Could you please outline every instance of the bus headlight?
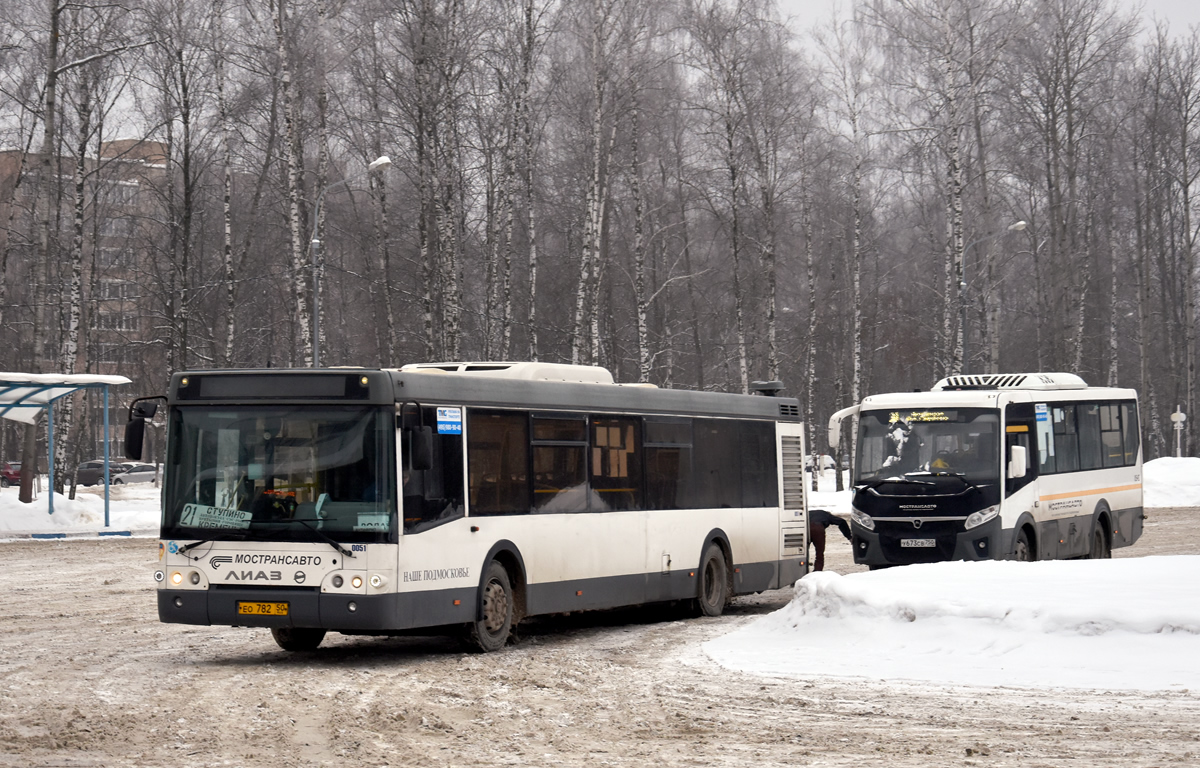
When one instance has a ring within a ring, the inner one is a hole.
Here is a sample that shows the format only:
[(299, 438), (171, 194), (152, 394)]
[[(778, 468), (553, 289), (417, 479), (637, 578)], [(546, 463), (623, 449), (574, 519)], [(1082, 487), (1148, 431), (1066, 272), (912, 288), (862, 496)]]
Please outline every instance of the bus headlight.
[(875, 526), (873, 518), (857, 509), (858, 508), (851, 507), (851, 517), (853, 521), (866, 530), (874, 530)]
[(372, 574), (369, 579), (370, 585), (375, 588), (379, 588), (383, 586), (387, 583), (387, 579), (382, 574)]
[(363, 583), (362, 577), (357, 575), (351, 578), (351, 584), (354, 589), (358, 589), (362, 587)]
[(968, 516), (964, 524), (965, 530), (970, 530), (979, 526), (991, 520), (997, 516), (1000, 510), (999, 505), (994, 505), (985, 509), (973, 513)]
[(181, 584), (183, 580), (183, 576), (181, 572), (176, 571), (171, 574), (170, 578), (171, 584), (177, 586)]

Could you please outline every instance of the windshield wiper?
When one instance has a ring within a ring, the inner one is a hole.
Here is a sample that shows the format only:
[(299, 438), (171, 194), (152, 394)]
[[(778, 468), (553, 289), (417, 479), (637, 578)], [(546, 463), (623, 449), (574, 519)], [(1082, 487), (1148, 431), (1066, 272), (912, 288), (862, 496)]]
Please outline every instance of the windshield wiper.
[(963, 473), (955, 472), (930, 472), (929, 475), (933, 477), (953, 477), (958, 479), (971, 489), (979, 490), (979, 487), (968, 479)]
[(345, 557), (353, 559), (355, 557), (353, 553), (342, 547), (339, 542), (317, 528), (309, 524), (309, 522), (302, 518), (292, 518), (289, 522), (298, 522), (306, 528), (313, 532)]
[(872, 489), (877, 488), (883, 484), (887, 483), (912, 484), (930, 486), (937, 485), (929, 481), (909, 479), (908, 477), (893, 476), (885, 478), (877, 478), (867, 483), (866, 487)]

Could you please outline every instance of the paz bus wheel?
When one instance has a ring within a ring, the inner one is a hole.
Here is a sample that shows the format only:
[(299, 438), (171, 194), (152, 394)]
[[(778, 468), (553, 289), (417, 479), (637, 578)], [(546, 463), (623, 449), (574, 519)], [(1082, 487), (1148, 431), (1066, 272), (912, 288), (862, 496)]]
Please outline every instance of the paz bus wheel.
[(1088, 557), (1090, 559), (1106, 559), (1111, 557), (1111, 550), (1108, 545), (1105, 533), (1101, 526), (1098, 523), (1093, 530), (1091, 548)]
[(1033, 562), (1036, 558), (1026, 529), (1022, 528), (1017, 534), (1013, 560), (1024, 562)]
[(281, 627), (271, 628), (272, 636), (281, 649), (293, 652), (315, 650), (320, 644), (326, 634), (326, 630), (309, 628)]
[(491, 652), (503, 648), (509, 638), (512, 628), (514, 603), (511, 582), (505, 568), (499, 562), (491, 561), (486, 569), (482, 585), (480, 617), (470, 625), (470, 638), (483, 652)]
[(728, 596), (727, 567), (722, 549), (713, 542), (707, 548), (701, 562), (698, 587), (697, 606), (699, 615), (714, 617), (722, 615)]

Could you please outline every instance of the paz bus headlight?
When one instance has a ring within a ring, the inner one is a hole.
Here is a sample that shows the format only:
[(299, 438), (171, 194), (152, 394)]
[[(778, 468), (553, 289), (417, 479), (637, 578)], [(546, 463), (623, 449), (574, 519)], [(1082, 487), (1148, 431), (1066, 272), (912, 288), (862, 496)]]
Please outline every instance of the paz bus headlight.
[(866, 530), (874, 530), (875, 524), (872, 517), (862, 512), (856, 508), (852, 507), (851, 510), (851, 517), (853, 521)]
[(999, 505), (994, 505), (985, 509), (973, 513), (968, 516), (964, 524), (965, 530), (970, 530), (979, 526), (991, 520), (997, 516), (1000, 509)]

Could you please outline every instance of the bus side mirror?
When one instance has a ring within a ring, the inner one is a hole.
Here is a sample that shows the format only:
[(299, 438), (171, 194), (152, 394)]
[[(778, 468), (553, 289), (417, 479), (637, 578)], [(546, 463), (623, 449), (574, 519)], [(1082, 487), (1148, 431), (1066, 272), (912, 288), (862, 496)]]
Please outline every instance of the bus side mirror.
[(142, 456), (146, 420), (142, 418), (135, 418), (126, 424), (124, 435), (124, 454), (128, 459), (141, 461)]
[(426, 426), (419, 426), (404, 430), (408, 436), (408, 468), (412, 470), (427, 470), (432, 469), (433, 465), (432, 457), (433, 453), (433, 436), (432, 427)]
[(1006, 476), (1010, 479), (1018, 479), (1024, 477), (1026, 473), (1027, 459), (1027, 450), (1026, 446), (1014, 445), (1010, 447), (1010, 458)]
[(159, 396), (136, 400), (131, 404), (129, 412), (129, 420), (125, 428), (124, 445), (124, 452), (127, 459), (138, 460), (142, 458), (146, 421), (154, 417), (157, 411), (158, 404), (157, 400), (166, 398)]

